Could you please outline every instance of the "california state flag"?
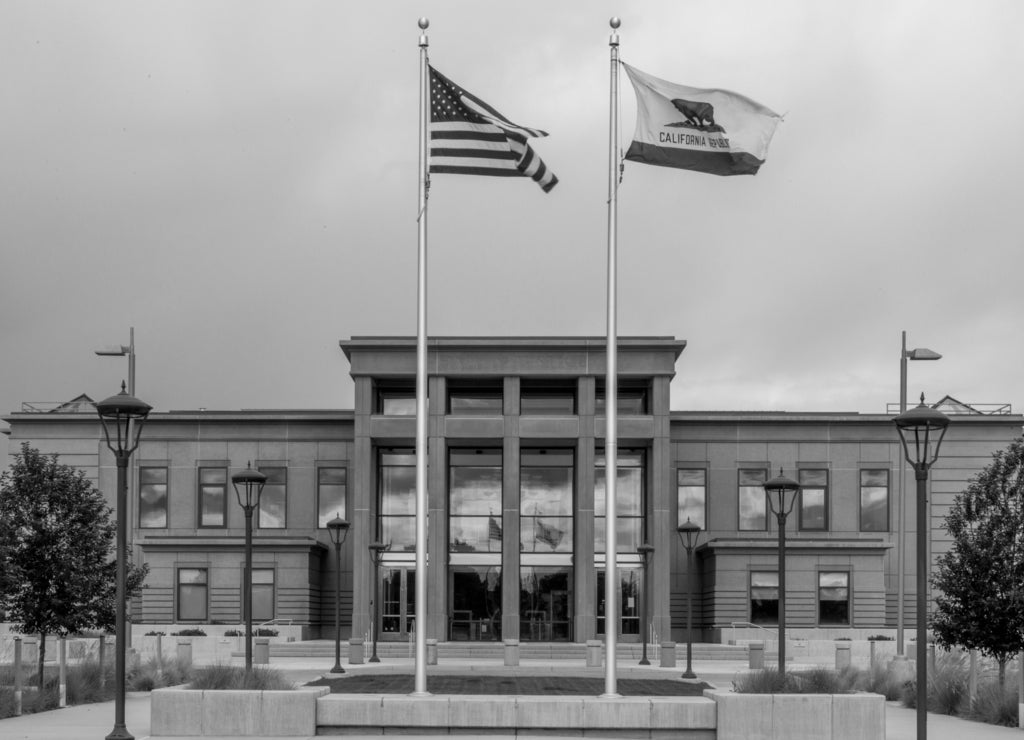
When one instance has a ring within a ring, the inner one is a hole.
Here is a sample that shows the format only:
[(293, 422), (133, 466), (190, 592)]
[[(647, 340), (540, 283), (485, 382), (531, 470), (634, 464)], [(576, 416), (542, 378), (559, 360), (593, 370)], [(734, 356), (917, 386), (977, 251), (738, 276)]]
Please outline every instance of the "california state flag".
[(623, 64), (635, 90), (638, 108), (635, 135), (625, 158), (634, 161), (719, 175), (755, 174), (764, 162), (767, 150), (781, 116), (747, 97), (722, 89), (700, 89), (667, 82)]

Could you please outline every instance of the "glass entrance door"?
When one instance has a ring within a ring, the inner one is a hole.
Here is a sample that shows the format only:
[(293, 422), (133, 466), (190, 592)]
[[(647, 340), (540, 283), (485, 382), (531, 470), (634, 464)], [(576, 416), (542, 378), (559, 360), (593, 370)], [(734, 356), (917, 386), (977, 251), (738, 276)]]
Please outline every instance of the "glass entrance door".
[(572, 598), (571, 583), (572, 567), (522, 567), (520, 571), (520, 640), (541, 641), (572, 641)]
[(391, 640), (395, 641), (407, 639), (414, 628), (415, 616), (415, 569), (404, 567), (382, 567), (380, 626), (380, 636), (382, 640)]
[[(620, 618), (618, 636), (625, 642), (639, 642), (642, 613), (641, 602), (643, 595), (642, 585), (643, 575), (642, 567), (624, 567), (620, 565), (616, 568), (619, 578), (619, 612)], [(597, 634), (605, 634), (605, 569), (597, 570)]]

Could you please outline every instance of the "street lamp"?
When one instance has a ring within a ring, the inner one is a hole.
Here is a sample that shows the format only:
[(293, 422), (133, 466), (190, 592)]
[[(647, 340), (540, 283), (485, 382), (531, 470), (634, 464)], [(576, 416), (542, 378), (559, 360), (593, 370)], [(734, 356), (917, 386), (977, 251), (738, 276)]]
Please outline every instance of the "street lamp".
[[(905, 510), (905, 492), (904, 459), (900, 458), (899, 469), (898, 496), (898, 510), (899, 514), (897, 564), (898, 575), (897, 582), (898, 587), (897, 610), (897, 655), (904, 656), (904, 650), (905, 550), (904, 544), (906, 531)], [(940, 360), (942, 355), (926, 348), (917, 348), (907, 351), (906, 340), (906, 331), (903, 330), (900, 366), (900, 399), (899, 414), (907, 411), (907, 360)]]
[(688, 517), (686, 522), (676, 527), (680, 540), (687, 553), (687, 667), (682, 678), (691, 679), (697, 678), (692, 668), (692, 602), (693, 598), (692, 589), (692, 555), (699, 539), (700, 527)]
[(779, 627), (778, 648), (780, 677), (784, 675), (785, 671), (785, 537), (786, 520), (793, 508), (800, 486), (796, 481), (784, 476), (780, 467), (779, 475), (763, 485), (771, 512), (776, 516), (778, 527), (778, 567), (779, 589), (778, 607), (779, 611), (778, 623)]
[[(115, 630), (116, 634), (115, 667), (116, 692), (115, 697), (115, 725), (106, 740), (134, 740), (125, 725), (125, 677), (126, 629), (127, 510), (127, 470), (131, 454), (138, 448), (143, 423), (153, 407), (126, 392), (124, 382), (120, 393), (95, 404), (103, 429), (107, 446), (115, 454), (117, 469), (117, 488), (115, 513), (117, 518), (116, 539), (116, 585)], [(111, 424), (115, 429), (113, 441), (111, 435)]]
[(345, 540), (350, 524), (349, 522), (336, 515), (334, 519), (330, 520), (327, 525), (335, 550), (336, 585), (335, 592), (335, 664), (330, 673), (345, 673), (340, 663), (340, 630), (341, 558), (341, 547)]
[(130, 327), (130, 340), (128, 345), (109, 345), (94, 351), (97, 356), (127, 356), (129, 363), (128, 386), (128, 393), (133, 396), (135, 392), (135, 362), (134, 327)]
[(379, 568), (382, 558), (384, 552), (390, 549), (390, 544), (385, 545), (384, 543), (377, 541), (368, 546), (373, 564), (374, 568), (373, 605), (372, 603), (371, 627), (373, 635), (372, 646), (372, 654), (368, 662), (376, 663), (380, 661), (377, 652), (377, 641), (379, 613), (380, 595)]
[(917, 602), (917, 675), (916, 682), (917, 740), (927, 740), (927, 579), (928, 575), (927, 546), (928, 533), (927, 522), (927, 490), (928, 472), (937, 460), (940, 446), (950, 421), (946, 415), (925, 405), (922, 393), (920, 405), (894, 418), (907, 461), (913, 467), (917, 484), (917, 570), (916, 574)]
[(647, 633), (649, 588), (649, 559), (655, 548), (651, 545), (645, 542), (637, 547), (637, 552), (641, 555), (643, 562), (643, 595), (641, 601), (641, 624), (642, 656), (638, 665), (650, 665), (647, 655), (647, 645), (648, 633)]
[(246, 469), (232, 475), (231, 479), (239, 505), (243, 508), (245, 515), (245, 561), (243, 591), (243, 609), (245, 624), (245, 668), (247, 675), (252, 669), (252, 642), (253, 638), (252, 619), (252, 523), (253, 511), (258, 508), (261, 494), (268, 477), (256, 470), (251, 470), (251, 460)]

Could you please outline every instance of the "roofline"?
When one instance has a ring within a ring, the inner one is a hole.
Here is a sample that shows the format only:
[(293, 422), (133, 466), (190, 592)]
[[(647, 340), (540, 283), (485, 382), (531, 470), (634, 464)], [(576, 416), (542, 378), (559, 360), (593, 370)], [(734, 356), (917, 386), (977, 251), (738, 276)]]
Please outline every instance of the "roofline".
[[(428, 350), (492, 351), (497, 349), (540, 350), (556, 349), (603, 350), (607, 343), (607, 338), (602, 336), (538, 336), (497, 337), (491, 336), (440, 336), (427, 338)], [(417, 344), (416, 336), (354, 336), (338, 342), (347, 359), (351, 359), (352, 351), (368, 350), (405, 352), (415, 351)], [(656, 350), (673, 349), (676, 359), (687, 346), (687, 341), (670, 336), (619, 336), (616, 341), (617, 347), (624, 350)]]

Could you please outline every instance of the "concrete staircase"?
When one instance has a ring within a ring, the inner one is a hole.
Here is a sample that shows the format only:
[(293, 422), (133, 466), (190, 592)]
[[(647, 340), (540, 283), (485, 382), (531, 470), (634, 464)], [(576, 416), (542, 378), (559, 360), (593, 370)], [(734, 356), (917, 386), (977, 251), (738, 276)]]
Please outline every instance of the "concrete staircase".
[[(549, 643), (520, 642), (520, 660), (558, 660), (586, 662), (586, 645), (582, 643), (557, 642)], [(440, 660), (463, 659), (495, 660), (500, 662), (503, 658), (503, 644), (499, 642), (440, 642), (437, 647)], [(335, 646), (333, 640), (312, 640), (299, 642), (271, 642), (270, 646), (270, 657), (311, 658), (333, 658)], [(694, 660), (733, 660), (746, 661), (748, 655), (746, 646), (727, 645), (707, 643), (695, 643), (692, 647)], [(412, 648), (409, 642), (378, 642), (377, 654), (382, 658), (412, 658)], [(617, 646), (620, 660), (640, 660), (642, 653), (641, 644), (619, 642)], [(676, 644), (676, 661), (686, 660), (686, 644)], [(658, 648), (648, 645), (648, 657), (653, 664), (657, 664)], [(348, 642), (341, 642), (341, 654), (343, 661), (348, 659)], [(371, 654), (372, 644), (365, 644), (366, 659)]]

